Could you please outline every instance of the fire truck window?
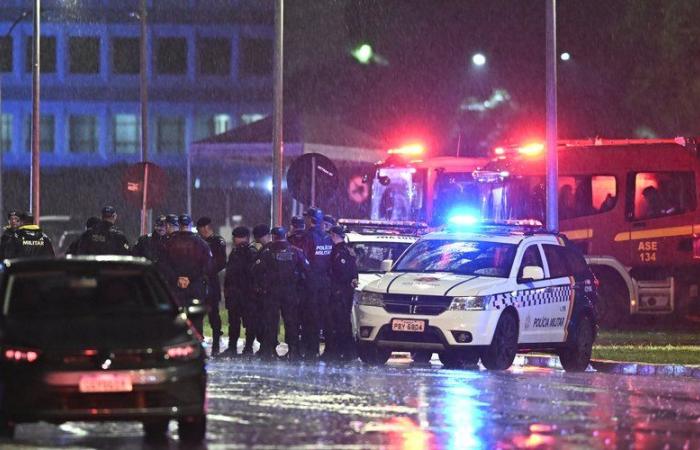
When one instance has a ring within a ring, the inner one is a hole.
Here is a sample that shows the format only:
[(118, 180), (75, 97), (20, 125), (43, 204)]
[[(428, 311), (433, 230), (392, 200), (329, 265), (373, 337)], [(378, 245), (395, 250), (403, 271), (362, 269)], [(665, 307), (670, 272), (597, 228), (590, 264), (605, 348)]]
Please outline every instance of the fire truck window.
[(537, 266), (543, 268), (543, 265), (540, 253), (537, 245), (532, 245), (526, 249), (523, 255), (521, 264), (518, 275), (518, 278), (522, 278), (523, 273), (525, 266)]
[(592, 207), (597, 208), (597, 212), (601, 213), (609, 211), (613, 209), (616, 203), (617, 197), (616, 180), (614, 176), (604, 175), (591, 176), (592, 200)]
[(690, 172), (644, 172), (635, 174), (634, 193), (634, 219), (649, 219), (673, 215), (696, 210), (694, 173)]
[(550, 274), (550, 278), (555, 278), (566, 277), (570, 275), (564, 251), (564, 247), (555, 245), (549, 245), (545, 244), (543, 247), (548, 264)]
[(596, 175), (594, 176), (563, 176), (559, 178), (558, 206), (560, 219), (567, 219), (591, 215), (606, 212), (612, 209), (616, 202), (617, 194), (615, 177), (607, 175)]

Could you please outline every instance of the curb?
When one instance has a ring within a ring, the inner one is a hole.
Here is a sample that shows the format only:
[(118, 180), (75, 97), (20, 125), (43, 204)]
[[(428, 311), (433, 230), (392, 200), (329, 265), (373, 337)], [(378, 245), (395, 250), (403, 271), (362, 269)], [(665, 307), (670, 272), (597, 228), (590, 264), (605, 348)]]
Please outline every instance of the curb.
[[(690, 377), (700, 379), (700, 366), (670, 365), (629, 362), (623, 362), (608, 360), (592, 360), (588, 370), (594, 370), (598, 372), (605, 373), (626, 375), (655, 376)], [(562, 369), (558, 357), (551, 355), (526, 355), (518, 354), (514, 363), (515, 365)]]

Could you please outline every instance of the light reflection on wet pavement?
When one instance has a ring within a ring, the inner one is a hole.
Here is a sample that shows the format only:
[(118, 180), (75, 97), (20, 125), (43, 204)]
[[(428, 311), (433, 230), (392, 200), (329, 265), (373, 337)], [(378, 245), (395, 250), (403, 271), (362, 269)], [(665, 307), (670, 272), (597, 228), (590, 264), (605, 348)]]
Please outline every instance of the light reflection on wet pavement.
[[(517, 368), (501, 374), (479, 370), (445, 370), (438, 365), (418, 367), (399, 361), (387, 367), (369, 368), (357, 362), (346, 366), (290, 365), (282, 362), (266, 363), (248, 360), (222, 361), (209, 362), (208, 431), (205, 449), (259, 448), (340, 449), (393, 448), (411, 450), (434, 448), (460, 449), (465, 448), (533, 448), (700, 448), (700, 382), (692, 379), (609, 375), (592, 373), (570, 374), (551, 369)], [(20, 425), (14, 443), (0, 442), (0, 448), (138, 449), (155, 447), (143, 443), (140, 425), (133, 423), (92, 424), (70, 423), (59, 427), (43, 424)], [(171, 422), (170, 440), (155, 448), (179, 448), (175, 423)]]

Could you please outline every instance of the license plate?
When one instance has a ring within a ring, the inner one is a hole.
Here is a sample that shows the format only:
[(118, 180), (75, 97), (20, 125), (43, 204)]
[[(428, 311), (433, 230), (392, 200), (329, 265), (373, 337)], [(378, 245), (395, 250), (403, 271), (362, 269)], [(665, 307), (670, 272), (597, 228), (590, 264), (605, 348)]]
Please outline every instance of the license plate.
[(414, 320), (394, 319), (391, 323), (392, 331), (411, 332), (425, 332), (425, 321), (421, 320)]
[(79, 383), (79, 391), (85, 393), (123, 392), (129, 392), (133, 390), (132, 381), (130, 375), (120, 374), (98, 374), (94, 375), (86, 375), (80, 378)]

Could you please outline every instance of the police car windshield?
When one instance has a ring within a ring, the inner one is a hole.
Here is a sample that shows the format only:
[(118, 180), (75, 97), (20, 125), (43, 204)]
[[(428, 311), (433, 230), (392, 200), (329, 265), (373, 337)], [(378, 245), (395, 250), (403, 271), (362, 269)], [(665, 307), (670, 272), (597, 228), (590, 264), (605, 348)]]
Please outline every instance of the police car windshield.
[(483, 241), (430, 240), (426, 239), (418, 242), (406, 251), (396, 264), (394, 271), (401, 272), (447, 272), (464, 275), (475, 275), (508, 278), (516, 252), (517, 246), (513, 244)]
[(379, 273), (382, 260), (389, 259), (396, 260), (406, 249), (411, 244), (408, 242), (404, 243), (386, 242), (356, 242), (349, 244), (353, 249), (356, 256), (356, 260), (358, 272), (363, 273)]
[(45, 271), (12, 275), (7, 284), (6, 307), (9, 316), (59, 316), (70, 317), (91, 315), (169, 312), (174, 310), (168, 299), (156, 294), (148, 285), (142, 274), (135, 272), (114, 271), (85, 274), (69, 273), (61, 271)]

